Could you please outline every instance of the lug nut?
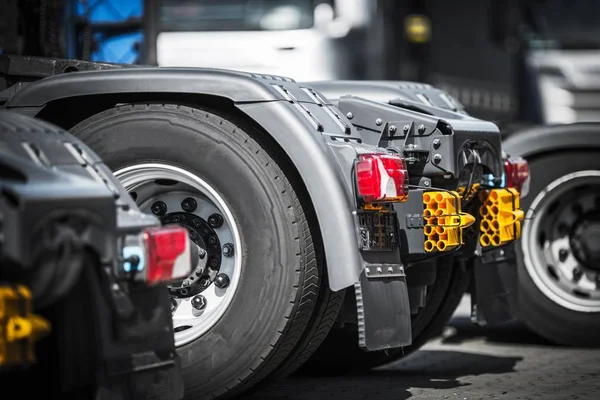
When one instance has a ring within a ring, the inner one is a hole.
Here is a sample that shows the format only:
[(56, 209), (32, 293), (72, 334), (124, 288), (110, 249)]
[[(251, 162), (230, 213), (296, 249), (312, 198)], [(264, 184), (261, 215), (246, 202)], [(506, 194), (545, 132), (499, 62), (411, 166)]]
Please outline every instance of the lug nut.
[(167, 207), (165, 203), (161, 201), (157, 201), (151, 206), (151, 210), (154, 215), (159, 216), (163, 216), (167, 211)]
[(187, 198), (182, 201), (181, 206), (182, 210), (190, 213), (195, 211), (197, 207), (197, 202), (192, 198)]
[(210, 215), (208, 219), (208, 224), (213, 228), (218, 228), (222, 226), (224, 221), (222, 216), (219, 214), (215, 213), (215, 214)]
[(559, 250), (559, 258), (560, 262), (564, 262), (567, 258), (569, 254), (569, 252), (568, 250), (563, 248)]
[(205, 297), (201, 295), (197, 295), (192, 298), (191, 302), (192, 306), (193, 307), (197, 310), (201, 311), (205, 309), (207, 304)]
[(229, 286), (230, 280), (228, 276), (225, 274), (221, 273), (216, 276), (216, 277), (214, 282), (215, 286), (221, 289), (223, 289)]
[(233, 256), (234, 252), (234, 249), (233, 244), (229, 243), (228, 243), (224, 245), (222, 249), (222, 252), (225, 257), (229, 257)]

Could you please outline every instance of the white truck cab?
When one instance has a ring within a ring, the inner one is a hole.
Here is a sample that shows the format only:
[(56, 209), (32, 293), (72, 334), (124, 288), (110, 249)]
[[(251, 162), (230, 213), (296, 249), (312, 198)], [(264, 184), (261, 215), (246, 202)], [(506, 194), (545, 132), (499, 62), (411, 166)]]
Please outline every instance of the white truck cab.
[(339, 78), (347, 64), (339, 53), (344, 41), (354, 31), (366, 26), (372, 11), (373, 2), (366, 0), (332, 0), (328, 1), (310, 0), (162, 0), (158, 8), (159, 29), (156, 45), (158, 66), (185, 66), (221, 68), (273, 75), (290, 76), (299, 81), (329, 80)]

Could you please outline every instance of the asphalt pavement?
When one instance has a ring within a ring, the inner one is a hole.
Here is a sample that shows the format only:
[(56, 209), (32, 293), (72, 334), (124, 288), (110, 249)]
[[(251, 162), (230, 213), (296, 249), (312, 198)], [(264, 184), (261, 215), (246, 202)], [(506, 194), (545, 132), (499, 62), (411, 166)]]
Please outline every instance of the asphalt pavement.
[(522, 400), (531, 399), (573, 400), (580, 399), (600, 399), (600, 349), (595, 350), (554, 346), (517, 323), (509, 323), (495, 328), (477, 328), (469, 322), (469, 301), (466, 297), (442, 336), (431, 341), (418, 352), (402, 360), (359, 376), (347, 376), (320, 378), (292, 378), (284, 380), (245, 398), (260, 400), (374, 400), (432, 399), (469, 400), (482, 399)]

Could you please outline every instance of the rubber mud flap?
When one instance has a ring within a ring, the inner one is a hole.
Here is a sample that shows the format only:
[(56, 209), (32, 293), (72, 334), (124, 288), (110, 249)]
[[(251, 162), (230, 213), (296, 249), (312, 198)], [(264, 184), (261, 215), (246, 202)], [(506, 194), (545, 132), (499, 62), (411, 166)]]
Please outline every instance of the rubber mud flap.
[(474, 283), (474, 290), (472, 298), (472, 322), (480, 326), (495, 325), (516, 319), (512, 311), (517, 292), (517, 269), (514, 261), (515, 257), (514, 244), (483, 253), (484, 255), (475, 259), (473, 271)]
[(381, 268), (385, 271), (389, 268), (398, 269), (397, 273), (392, 276), (368, 276), (367, 270), (374, 268), (367, 268), (361, 273), (360, 280), (355, 286), (359, 331), (359, 346), (365, 350), (372, 351), (407, 346), (412, 343), (411, 324), (411, 316), (406, 278), (403, 268), (397, 265), (386, 265)]

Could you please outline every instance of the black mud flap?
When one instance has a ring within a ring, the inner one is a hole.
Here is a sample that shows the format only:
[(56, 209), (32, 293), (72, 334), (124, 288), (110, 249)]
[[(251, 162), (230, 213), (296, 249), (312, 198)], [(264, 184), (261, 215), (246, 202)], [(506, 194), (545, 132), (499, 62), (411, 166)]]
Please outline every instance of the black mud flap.
[(411, 324), (411, 317), (406, 277), (403, 267), (397, 264), (370, 264), (362, 273), (359, 282), (355, 284), (359, 333), (359, 346), (365, 350), (372, 351), (407, 346), (412, 343)]
[(517, 277), (516, 256), (514, 244), (505, 246), (484, 252), (481, 257), (475, 258), (473, 269), (473, 282), (471, 298), (471, 319), (473, 323), (480, 326), (495, 325), (509, 321), (514, 320), (513, 306), (517, 290)]

